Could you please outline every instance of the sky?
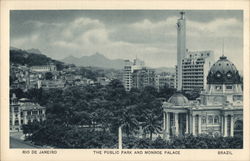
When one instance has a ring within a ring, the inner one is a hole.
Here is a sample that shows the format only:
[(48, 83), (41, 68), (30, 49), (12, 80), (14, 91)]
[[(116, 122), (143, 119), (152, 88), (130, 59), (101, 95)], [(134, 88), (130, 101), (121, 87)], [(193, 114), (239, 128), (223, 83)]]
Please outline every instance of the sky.
[[(177, 34), (176, 23), (178, 18), (180, 17), (179, 10), (12, 10), (10, 13), (10, 45), (17, 48), (26, 49), (36, 48), (49, 57), (60, 60), (68, 56), (73, 56), (77, 57), (93, 55), (97, 52), (102, 54), (110, 59), (131, 59), (138, 58), (144, 60), (147, 66), (154, 67), (173, 67), (176, 65), (177, 53)], [(222, 54), (222, 44), (224, 38), (224, 55), (237, 66), (240, 71), (243, 67), (243, 11), (239, 10), (185, 10), (186, 24), (186, 46), (189, 51), (210, 50), (214, 51), (216, 61)]]

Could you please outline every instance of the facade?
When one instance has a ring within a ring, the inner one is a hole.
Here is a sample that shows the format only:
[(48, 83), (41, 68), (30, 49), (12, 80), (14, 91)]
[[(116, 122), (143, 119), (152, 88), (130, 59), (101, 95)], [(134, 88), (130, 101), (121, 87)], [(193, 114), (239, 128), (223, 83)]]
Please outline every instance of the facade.
[(126, 91), (130, 91), (132, 87), (132, 73), (133, 71), (132, 64), (129, 60), (125, 60), (124, 63), (125, 63), (123, 71), (123, 84), (125, 88)]
[(64, 82), (66, 81), (60, 80), (43, 80), (40, 85), (43, 89), (59, 88), (64, 88), (66, 83)]
[(108, 85), (111, 81), (111, 80), (106, 77), (97, 77), (97, 83), (104, 86)]
[(155, 82), (156, 88), (157, 86), (158, 92), (161, 89), (165, 87), (174, 88), (175, 88), (175, 75), (171, 73), (167, 73), (163, 72), (163, 73), (156, 75)]
[(186, 97), (179, 93), (174, 94), (168, 101), (163, 103), (164, 119), (164, 126), (163, 124), (164, 132), (164, 137), (167, 139), (172, 136), (176, 135), (177, 136), (187, 134), (199, 135), (200, 134), (220, 135), (226, 137), (228, 136), (241, 135), (243, 134), (243, 101), (242, 80), (240, 76), (238, 71), (232, 62), (231, 62), (223, 55), (217, 62), (213, 64), (208, 73), (206, 90), (201, 92), (200, 97), (195, 101), (189, 101)]
[(133, 80), (132, 76), (135, 69), (137, 71), (141, 69), (145, 66), (144, 62), (136, 58), (135, 60), (134, 58), (134, 62), (129, 62), (131, 61), (127, 60), (124, 61), (125, 65), (124, 63), (123, 76), (123, 84), (125, 88), (126, 91), (130, 91), (133, 86)]
[(11, 99), (10, 110), (10, 132), (17, 132), (21, 130), (22, 130), (22, 125), (28, 124), (28, 122), (33, 122), (34, 120), (41, 121), (45, 120), (46, 118), (46, 113), (45, 115), (46, 109), (46, 108), (39, 105), (35, 103), (30, 102), (28, 99), (23, 98), (19, 100), (18, 101), (15, 95), (15, 93)]
[(132, 86), (133, 88), (142, 89), (147, 86), (155, 86), (155, 70), (143, 67), (142, 69), (134, 69), (133, 73), (132, 74)]
[(57, 71), (56, 66), (52, 64), (48, 65), (43, 65), (37, 66), (33, 66), (29, 69), (31, 69), (31, 71), (38, 72), (52, 72)]
[(206, 84), (207, 84), (206, 80), (208, 72), (214, 62), (214, 55), (213, 51), (197, 51), (195, 52), (187, 52), (187, 54), (185, 58), (183, 58), (182, 63), (182, 90), (185, 91), (190, 91), (196, 89), (200, 90), (201, 91), (205, 89), (206, 89)]

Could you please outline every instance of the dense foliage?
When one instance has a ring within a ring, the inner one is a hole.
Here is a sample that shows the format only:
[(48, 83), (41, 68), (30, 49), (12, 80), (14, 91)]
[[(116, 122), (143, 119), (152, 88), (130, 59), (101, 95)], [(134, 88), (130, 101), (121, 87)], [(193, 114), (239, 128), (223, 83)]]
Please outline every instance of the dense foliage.
[[(32, 130), (34, 126), (28, 125), (32, 128), (24, 131), (25, 132), (33, 135), (29, 139), (39, 144), (46, 144), (60, 148), (71, 147), (89, 148), (91, 145), (85, 144), (85, 141), (80, 139), (78, 135), (80, 135), (90, 141), (92, 140), (85, 135), (85, 134), (93, 137), (93, 141), (99, 139), (99, 144), (93, 147), (99, 147), (99, 145), (109, 148), (116, 147), (118, 127), (122, 125), (124, 134), (128, 137), (130, 137), (138, 133), (139, 126), (142, 125), (144, 133), (150, 135), (152, 140), (152, 134), (160, 132), (162, 123), (162, 113), (161, 102), (158, 98), (159, 96), (163, 96), (166, 91), (170, 92), (170, 93), (175, 91), (171, 89), (159, 92), (153, 87), (147, 87), (142, 91), (134, 89), (129, 93), (125, 91), (121, 82), (117, 80), (113, 80), (108, 86), (95, 86), (69, 87), (65, 89), (51, 89), (47, 90), (39, 89), (31, 89), (26, 92), (17, 89), (10, 91), (16, 93), (17, 98), (26, 97), (39, 104), (46, 107), (46, 121), (39, 125), (39, 130)], [(116, 144), (111, 145), (110, 141)]]
[(52, 59), (42, 54), (40, 54), (30, 53), (24, 50), (10, 50), (10, 62), (15, 64), (31, 66), (42, 65), (46, 65), (50, 63), (54, 63), (57, 67), (58, 71), (59, 70), (63, 69), (63, 63), (59, 61), (55, 60)]
[[(122, 125), (122, 130), (124, 135), (123, 140), (123, 148), (129, 148), (195, 148), (242, 148), (242, 138), (239, 137), (233, 138), (214, 137), (203, 135), (196, 137), (189, 135), (183, 137), (173, 138), (170, 141), (166, 141), (161, 138), (152, 139), (153, 134), (161, 133), (162, 121), (162, 115), (161, 98), (169, 98), (176, 90), (168, 88), (163, 89), (159, 92), (153, 87), (147, 87), (141, 91), (133, 88), (130, 92), (126, 92), (121, 82), (117, 80), (113, 80), (108, 86), (103, 86), (69, 87), (65, 89), (52, 89), (48, 90), (38, 89), (31, 89), (26, 92), (14, 91), (19, 98), (23, 96), (27, 97), (43, 106), (47, 107), (46, 114), (46, 121), (39, 124), (35, 122), (24, 126), (24, 133), (27, 134), (27, 139), (32, 141), (37, 144), (43, 145), (47, 145), (59, 148), (118, 148), (118, 127)], [(139, 133), (139, 127), (141, 127), (143, 132), (143, 138), (134, 137)]]
[(128, 138), (124, 140), (124, 148), (133, 149), (239, 149), (243, 148), (243, 140), (242, 136), (228, 137), (215, 137), (208, 135), (201, 135), (197, 136), (189, 135), (185, 135), (187, 136), (171, 138), (173, 139), (167, 141), (159, 137), (155, 140), (151, 140), (147, 138), (137, 139), (139, 138)]

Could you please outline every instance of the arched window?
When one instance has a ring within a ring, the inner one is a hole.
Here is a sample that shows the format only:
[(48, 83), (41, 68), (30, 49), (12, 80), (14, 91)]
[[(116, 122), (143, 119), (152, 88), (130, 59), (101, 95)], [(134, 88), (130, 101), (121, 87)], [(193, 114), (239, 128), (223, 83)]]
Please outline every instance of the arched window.
[(15, 125), (19, 125), (19, 121), (17, 120), (15, 120)]
[(220, 117), (216, 116), (214, 118), (214, 124), (219, 124), (219, 118)]
[(209, 124), (213, 124), (213, 117), (211, 116), (208, 117), (208, 122)]

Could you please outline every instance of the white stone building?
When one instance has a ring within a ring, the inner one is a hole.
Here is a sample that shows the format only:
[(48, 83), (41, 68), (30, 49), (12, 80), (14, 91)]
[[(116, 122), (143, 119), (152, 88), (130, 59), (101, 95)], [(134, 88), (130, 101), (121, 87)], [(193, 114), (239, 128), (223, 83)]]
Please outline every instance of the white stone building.
[(39, 104), (31, 102), (28, 99), (24, 98), (23, 98), (19, 100), (16, 97), (14, 93), (11, 99), (10, 110), (10, 132), (17, 132), (22, 130), (22, 125), (28, 124), (28, 122), (32, 122), (35, 120), (39, 122), (40, 121), (44, 121), (46, 118), (46, 108), (39, 105)]
[(134, 70), (138, 70), (142, 69), (145, 65), (146, 64), (142, 61), (136, 58), (135, 60), (134, 58), (134, 62), (128, 61), (130, 60), (126, 60), (124, 61), (125, 65), (124, 63), (123, 76), (123, 84), (125, 88), (126, 91), (130, 91), (133, 85), (133, 80), (132, 75), (134, 71)]
[(213, 51), (197, 51), (193, 52), (187, 52), (187, 53), (186, 57), (182, 60), (182, 90), (185, 91), (191, 91), (195, 89), (202, 90), (206, 89), (206, 80), (208, 72), (214, 62), (214, 55)]
[(57, 69), (55, 65), (53, 64), (48, 64), (50, 65), (45, 65), (33, 66), (29, 69), (31, 69), (31, 71), (36, 72), (52, 72), (57, 71)]
[(184, 96), (180, 93), (174, 94), (168, 101), (163, 103), (164, 119), (164, 123), (163, 127), (164, 131), (164, 137), (167, 139), (174, 135), (180, 136), (178, 135), (190, 134), (197, 135), (205, 133), (205, 134), (226, 136), (243, 135), (243, 102), (242, 79), (240, 76), (238, 71), (233, 63), (228, 60), (225, 56), (222, 56), (217, 62), (213, 64), (208, 73), (207, 80), (207, 86), (205, 91), (202, 91), (200, 97), (195, 101), (190, 101)]

